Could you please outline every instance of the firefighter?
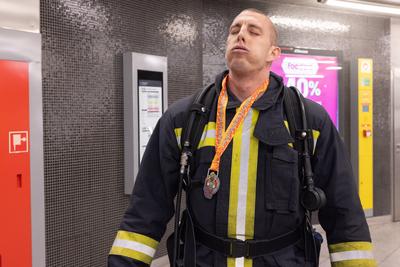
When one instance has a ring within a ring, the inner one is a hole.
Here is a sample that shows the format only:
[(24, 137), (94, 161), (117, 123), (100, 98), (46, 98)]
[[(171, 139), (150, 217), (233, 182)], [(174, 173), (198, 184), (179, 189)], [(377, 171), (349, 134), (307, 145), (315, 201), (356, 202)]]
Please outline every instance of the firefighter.
[[(306, 266), (306, 252), (308, 248), (301, 233), (304, 225), (305, 211), (300, 202), (302, 189), (298, 169), (299, 156), (292, 144), (293, 140), (288, 130), (283, 104), (283, 79), (270, 71), (271, 64), (280, 54), (280, 49), (277, 45), (277, 33), (270, 19), (260, 11), (253, 9), (246, 9), (237, 16), (230, 27), (226, 47), (226, 61), (228, 70), (218, 75), (211, 87), (216, 93), (194, 157), (191, 169), (191, 186), (187, 193), (188, 212), (194, 225), (195, 249), (187, 253), (196, 259), (196, 266), (240, 267), (245, 266), (283, 266), (287, 267)], [(174, 214), (174, 198), (177, 194), (182, 131), (195, 96), (191, 96), (173, 104), (159, 121), (147, 146), (134, 187), (129, 207), (124, 216), (108, 258), (109, 267), (146, 266), (150, 265), (168, 222)], [(314, 135), (314, 152), (311, 159), (315, 184), (326, 193), (327, 204), (319, 210), (319, 220), (326, 233), (332, 266), (350, 267), (357, 266), (377, 266), (372, 254), (372, 246), (368, 227), (360, 202), (350, 164), (340, 137), (327, 112), (319, 105), (309, 100), (305, 100), (309, 118), (308, 124)]]

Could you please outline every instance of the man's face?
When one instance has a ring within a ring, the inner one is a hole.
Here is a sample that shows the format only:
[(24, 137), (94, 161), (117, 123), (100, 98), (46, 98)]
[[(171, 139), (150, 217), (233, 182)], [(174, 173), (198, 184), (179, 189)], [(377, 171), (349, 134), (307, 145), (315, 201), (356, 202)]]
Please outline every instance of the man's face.
[(263, 15), (252, 11), (244, 11), (237, 16), (232, 23), (229, 31), (229, 35), (227, 41), (226, 52), (225, 56), (228, 68), (232, 71), (243, 74), (262, 70), (263, 68), (267, 68), (272, 61), (279, 56), (279, 48), (273, 46), (271, 38), (273, 29), (270, 21)]

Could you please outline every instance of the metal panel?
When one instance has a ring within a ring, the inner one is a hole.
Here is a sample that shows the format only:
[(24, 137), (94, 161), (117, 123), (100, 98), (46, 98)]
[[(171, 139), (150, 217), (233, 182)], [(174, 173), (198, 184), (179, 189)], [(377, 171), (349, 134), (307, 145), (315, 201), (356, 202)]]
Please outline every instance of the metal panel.
[(391, 57), (392, 79), (391, 97), (392, 99), (391, 112), (392, 118), (391, 137), (391, 146), (392, 148), (391, 161), (392, 171), (391, 169), (392, 179), (392, 212), (394, 221), (400, 221), (400, 62), (400, 52), (397, 47), (400, 47), (400, 19), (391, 19)]
[(163, 75), (163, 83), (162, 87), (163, 93), (163, 108), (165, 112), (168, 101), (167, 70), (167, 57), (136, 53), (124, 53), (123, 65), (124, 63), (124, 131), (125, 145), (124, 149), (125, 171), (125, 194), (131, 194), (139, 166), (139, 153), (136, 153), (139, 146), (138, 136), (139, 132), (138, 125), (139, 118), (137, 104), (138, 106), (138, 96), (137, 92), (138, 84), (138, 70), (161, 72)]
[(45, 226), (44, 203), (44, 179), (43, 146), (43, 130), (42, 99), (41, 54), (41, 38), (40, 34), (34, 33), (30, 33), (12, 30), (0, 29), (0, 59), (23, 61), (29, 62), (29, 91), (30, 133), (30, 151), (31, 159), (30, 163), (31, 181), (31, 214), (32, 236), (32, 267), (41, 267), (45, 266)]
[(394, 143), (393, 146), (393, 184), (392, 188), (393, 196), (393, 221), (400, 221), (400, 68), (396, 67), (393, 70), (393, 138)]
[(39, 0), (0, 0), (0, 28), (10, 29), (31, 32), (39, 33), (40, 17), (40, 5)]
[(354, 176), (357, 180), (357, 187), (359, 183), (358, 181), (359, 175), (359, 155), (358, 150), (359, 152), (358, 131), (358, 105), (354, 104), (358, 102), (358, 94), (357, 65), (357, 61), (352, 61), (350, 68), (350, 89), (351, 87), (350, 94), (350, 103), (354, 103), (350, 107), (350, 145), (350, 156), (354, 174)]

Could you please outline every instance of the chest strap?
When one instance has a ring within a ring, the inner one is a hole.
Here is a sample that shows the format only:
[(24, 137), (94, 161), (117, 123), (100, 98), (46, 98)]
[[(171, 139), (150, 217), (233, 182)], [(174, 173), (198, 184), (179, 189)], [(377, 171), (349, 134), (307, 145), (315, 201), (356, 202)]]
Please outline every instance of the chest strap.
[(195, 226), (195, 236), (197, 241), (211, 250), (221, 253), (228, 257), (238, 258), (242, 257), (249, 258), (253, 258), (275, 252), (288, 247), (298, 242), (302, 237), (302, 228), (300, 227), (294, 231), (282, 235), (272, 239), (268, 239), (258, 240), (250, 239), (243, 241), (238, 239), (228, 238), (222, 238), (210, 233), (199, 227)]

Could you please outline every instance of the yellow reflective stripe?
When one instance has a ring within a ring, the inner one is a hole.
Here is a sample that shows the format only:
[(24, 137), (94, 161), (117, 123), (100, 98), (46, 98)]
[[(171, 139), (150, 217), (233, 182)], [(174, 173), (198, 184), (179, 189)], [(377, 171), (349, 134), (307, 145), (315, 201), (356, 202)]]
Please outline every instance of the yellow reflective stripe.
[(333, 244), (328, 245), (329, 251), (331, 253), (342, 252), (346, 251), (363, 250), (368, 251), (372, 250), (372, 243), (370, 242), (361, 241), (359, 242), (348, 242)]
[(314, 143), (313, 150), (313, 154), (315, 151), (315, 150), (318, 138), (319, 138), (320, 132), (316, 130), (312, 130)]
[(174, 131), (177, 138), (181, 136), (182, 130), (182, 128), (175, 128)]
[[(289, 125), (287, 120), (284, 120), (284, 123), (290, 135)], [(293, 143), (288, 143), (288, 146), (293, 148)]]
[(236, 230), (237, 214), (238, 196), (239, 184), (240, 166), (241, 146), (242, 138), (242, 134), (243, 124), (238, 128), (233, 140), (232, 157), (231, 164), (231, 168), (230, 191), (229, 201), (228, 222), (228, 237), (232, 238), (236, 238)]
[(118, 231), (116, 239), (120, 239), (125, 240), (138, 242), (139, 243), (150, 247), (154, 249), (156, 249), (158, 245), (159, 242), (151, 238), (141, 234), (121, 230), (119, 231)]
[[(233, 140), (231, 167), (230, 192), (228, 218), (228, 237), (244, 240), (254, 238), (254, 222), (256, 197), (255, 193), (256, 189), (257, 167), (258, 155), (258, 139), (253, 136), (255, 126), (257, 122), (259, 113), (257, 110), (251, 109), (242, 124), (237, 130)], [(227, 258), (227, 267), (252, 267), (252, 259), (243, 258)]]
[(337, 262), (332, 262), (331, 265), (333, 267), (374, 267), (378, 266), (375, 260), (367, 259), (364, 259), (360, 260), (349, 260)]
[[(251, 128), (252, 116), (253, 113), (251, 109), (245, 118), (243, 122), (243, 126), (242, 130), (237, 134), (241, 134), (241, 142), (240, 163), (239, 182), (238, 195), (236, 231), (236, 238), (238, 239), (245, 240), (246, 236), (246, 221), (247, 201), (248, 185), (249, 177), (248, 177), (250, 150), (250, 132)], [(238, 266), (243, 266), (242, 264)]]
[(179, 146), (180, 149), (181, 147), (181, 140), (182, 128), (175, 128), (174, 130), (178, 146)]
[(284, 120), (284, 123), (286, 127), (288, 130), (289, 132), (289, 125), (287, 120)]
[(216, 126), (215, 122), (208, 122), (205, 126), (203, 130), (202, 136), (199, 142), (197, 149), (208, 146), (215, 146), (215, 132)]
[(366, 242), (347, 242), (335, 244), (328, 245), (329, 248), (332, 266), (335, 267), (353, 267), (360, 266), (371, 267), (378, 266), (376, 262), (373, 258), (372, 250), (373, 246), (372, 246), (371, 242)]
[(253, 266), (252, 262), (253, 264), (253, 260), (252, 259), (244, 258), (244, 267), (251, 267)]
[(255, 126), (258, 119), (259, 111), (257, 110), (253, 110), (253, 114), (251, 123), (250, 136), (250, 143), (248, 165), (248, 183), (246, 213), (246, 238), (251, 239), (254, 237), (254, 221), (255, 213), (256, 191), (257, 168), (258, 156), (258, 139), (253, 136)]
[[(313, 147), (313, 153), (315, 152), (316, 144), (320, 134), (320, 132), (316, 130), (312, 130), (313, 138), (314, 142)], [(286, 120), (284, 120), (284, 123), (288, 131), (290, 132), (289, 127), (288, 121)], [(289, 146), (293, 148), (293, 143), (288, 143)]]
[[(208, 146), (215, 146), (215, 122), (208, 122), (204, 127), (201, 138), (198, 145), (197, 149)], [(174, 130), (178, 145), (181, 149), (181, 142), (182, 128), (175, 128)]]
[(150, 264), (155, 253), (159, 242), (151, 238), (141, 234), (120, 230), (117, 234), (116, 238), (111, 249), (110, 254), (123, 256), (138, 260), (146, 263)]
[(153, 258), (143, 253), (133, 250), (125, 248), (119, 247), (114, 247), (114, 245), (111, 249), (110, 254), (113, 255), (118, 255), (127, 257), (143, 262), (147, 264), (150, 264)]
[[(236, 238), (237, 217), (238, 199), (239, 184), (240, 168), (241, 148), (242, 142), (242, 137), (243, 123), (237, 130), (237, 132), (233, 138), (232, 156), (231, 165), (230, 193), (229, 200), (228, 223), (228, 237), (232, 238)], [(227, 258), (227, 267), (236, 267), (236, 258)]]
[(235, 267), (236, 265), (236, 258), (227, 258), (227, 267)]
[[(248, 165), (248, 186), (247, 193), (246, 216), (246, 239), (254, 239), (255, 212), (256, 198), (256, 188), (257, 174), (258, 152), (258, 147), (259, 143), (258, 139), (253, 136), (254, 132), (255, 126), (257, 122), (259, 114), (259, 110), (253, 110), (253, 114), (251, 123), (250, 134), (250, 143)], [(250, 259), (244, 259), (244, 267), (252, 267), (254, 262)]]

